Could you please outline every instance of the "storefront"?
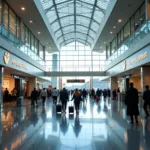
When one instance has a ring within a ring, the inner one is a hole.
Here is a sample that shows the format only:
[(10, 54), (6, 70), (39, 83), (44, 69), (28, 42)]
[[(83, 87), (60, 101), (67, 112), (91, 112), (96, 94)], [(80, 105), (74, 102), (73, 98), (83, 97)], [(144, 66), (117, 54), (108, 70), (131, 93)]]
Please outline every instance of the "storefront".
[(129, 83), (132, 82), (134, 83), (134, 87), (138, 89), (139, 92), (143, 92), (144, 88), (146, 84), (150, 85), (150, 80), (148, 79), (150, 75), (150, 45), (148, 45), (148, 46), (144, 48), (138, 52), (129, 57), (106, 72), (107, 76), (110, 76), (111, 85), (111, 89), (115, 89), (119, 87), (122, 92), (127, 91), (125, 90), (129, 87)]
[[(1, 48), (0, 49), (0, 88), (0, 102), (2, 107), (3, 101), (3, 93), (6, 88), (8, 89), (10, 96), (12, 93), (12, 91), (15, 87), (17, 91), (17, 96), (24, 98), (24, 97), (28, 97), (33, 89), (33, 88), (37, 86), (37, 81), (39, 84), (39, 81), (37, 79), (38, 76), (44, 76), (44, 71), (30, 64), (16, 56), (8, 52)], [(5, 98), (4, 101), (7, 101)]]

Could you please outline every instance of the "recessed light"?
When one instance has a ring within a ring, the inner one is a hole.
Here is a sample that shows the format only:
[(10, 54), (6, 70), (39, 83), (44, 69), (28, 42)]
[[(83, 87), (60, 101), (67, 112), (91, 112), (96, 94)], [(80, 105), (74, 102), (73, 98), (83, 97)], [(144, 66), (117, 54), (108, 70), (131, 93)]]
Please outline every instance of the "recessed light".
[(115, 29), (116, 27), (117, 26), (112, 27)]
[(41, 34), (41, 32), (38, 32), (38, 34)]
[(20, 9), (24, 11), (25, 9), (25, 7), (23, 7)]
[(110, 34), (113, 34), (113, 32), (110, 32)]
[(33, 21), (31, 20), (28, 22), (33, 23)]
[(118, 19), (118, 22), (121, 23), (122, 21), (122, 19)]

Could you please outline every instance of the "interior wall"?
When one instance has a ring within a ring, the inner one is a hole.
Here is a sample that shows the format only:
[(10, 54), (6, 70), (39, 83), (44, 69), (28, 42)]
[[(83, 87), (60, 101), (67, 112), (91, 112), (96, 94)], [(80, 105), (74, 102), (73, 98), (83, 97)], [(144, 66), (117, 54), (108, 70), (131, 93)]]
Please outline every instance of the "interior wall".
[(139, 76), (135, 77), (131, 77), (130, 79), (130, 82), (133, 82), (134, 83), (134, 87), (139, 91), (137, 92), (141, 92), (141, 77)]

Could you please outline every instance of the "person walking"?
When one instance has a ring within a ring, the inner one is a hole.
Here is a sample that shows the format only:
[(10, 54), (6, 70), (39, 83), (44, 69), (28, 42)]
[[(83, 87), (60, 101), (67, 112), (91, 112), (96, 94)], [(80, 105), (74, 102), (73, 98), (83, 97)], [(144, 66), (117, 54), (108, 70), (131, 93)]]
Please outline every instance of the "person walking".
[(136, 122), (138, 125), (138, 117), (139, 113), (138, 102), (138, 91), (135, 87), (134, 89), (134, 85), (131, 81), (130, 86), (126, 93), (125, 98), (125, 102), (127, 106), (127, 115), (130, 116), (131, 120), (130, 124), (131, 122), (132, 124), (134, 123), (133, 118), (134, 115), (135, 117)]
[(145, 90), (143, 94), (144, 106), (143, 107), (146, 115), (145, 118), (146, 120), (149, 116), (149, 113), (147, 109), (147, 105), (148, 106), (150, 107), (150, 92), (149, 87), (147, 84), (145, 87)]
[(113, 97), (113, 100), (117, 100), (117, 92), (115, 88), (112, 93)]
[(60, 100), (62, 104), (62, 112), (66, 113), (66, 108), (68, 99), (69, 99), (67, 90), (66, 90), (64, 87), (62, 91), (60, 91)]
[(12, 91), (11, 90), (13, 100), (15, 100), (16, 102), (17, 96), (17, 91), (15, 87)]
[(104, 102), (106, 102), (107, 94), (106, 88), (105, 90), (104, 88), (103, 94), (104, 98)]
[(59, 93), (57, 89), (55, 87), (52, 91), (53, 103), (54, 104), (58, 103), (57, 102), (57, 98), (59, 94), (57, 93)]
[(82, 92), (83, 101), (86, 100), (87, 100), (87, 92), (84, 88)]
[(101, 92), (99, 89), (99, 87), (96, 92), (96, 97), (97, 95), (100, 100)]
[(37, 98), (38, 100), (38, 91), (36, 89), (35, 87), (31, 93), (31, 97), (30, 95), (31, 99), (31, 106), (35, 107), (35, 103), (36, 103), (36, 107), (38, 107)]
[(43, 89), (40, 94), (40, 95), (42, 99), (43, 106), (45, 106), (46, 96), (47, 98), (47, 92), (45, 88), (43, 88)]
[(75, 89), (75, 91), (73, 95), (72, 100), (74, 100), (75, 109), (77, 114), (79, 114), (79, 107), (81, 99), (81, 95), (78, 89)]

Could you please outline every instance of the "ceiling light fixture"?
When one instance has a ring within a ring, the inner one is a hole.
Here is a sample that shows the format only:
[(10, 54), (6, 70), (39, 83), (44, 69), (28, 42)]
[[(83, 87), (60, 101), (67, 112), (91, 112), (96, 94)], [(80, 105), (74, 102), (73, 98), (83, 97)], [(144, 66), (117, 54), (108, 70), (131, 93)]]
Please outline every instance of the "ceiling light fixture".
[(123, 21), (120, 19), (118, 19), (118, 22), (121, 23)]
[(28, 22), (33, 23), (33, 21), (31, 20)]
[(38, 32), (38, 34), (41, 34), (41, 32)]
[(110, 32), (110, 34), (113, 34), (113, 32)]
[(115, 29), (116, 27), (117, 26), (112, 27)]
[(23, 7), (20, 9), (24, 11), (25, 9), (25, 7)]

